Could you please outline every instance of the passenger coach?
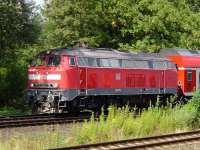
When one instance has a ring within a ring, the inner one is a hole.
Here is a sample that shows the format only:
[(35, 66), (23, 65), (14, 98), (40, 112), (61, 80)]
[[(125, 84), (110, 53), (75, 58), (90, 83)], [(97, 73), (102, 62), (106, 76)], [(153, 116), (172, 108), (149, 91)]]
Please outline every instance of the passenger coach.
[(92, 48), (74, 48), (68, 49), (62, 48), (64, 49), (58, 49), (48, 50), (38, 54), (34, 60), (33, 60), (28, 72), (29, 77), (27, 94), (29, 102), (33, 105), (33, 110), (37, 112), (61, 112), (65, 110), (70, 111), (75, 111), (83, 109), (93, 109), (100, 108), (103, 106), (107, 106), (111, 103), (122, 105), (126, 104), (147, 103), (151, 100), (156, 100), (157, 96), (159, 96), (165, 99), (171, 95), (175, 95), (177, 91), (177, 71), (175, 65), (167, 59), (157, 54), (136, 53), (119, 51), (110, 49), (100, 48), (96, 49)]
[(182, 89), (186, 97), (187, 96), (192, 96), (192, 93), (198, 89), (200, 84), (200, 51), (195, 50), (179, 49), (161, 49), (161, 51), (160, 53), (164, 56), (165, 56), (170, 60), (176, 64), (178, 69), (178, 83), (179, 85)]

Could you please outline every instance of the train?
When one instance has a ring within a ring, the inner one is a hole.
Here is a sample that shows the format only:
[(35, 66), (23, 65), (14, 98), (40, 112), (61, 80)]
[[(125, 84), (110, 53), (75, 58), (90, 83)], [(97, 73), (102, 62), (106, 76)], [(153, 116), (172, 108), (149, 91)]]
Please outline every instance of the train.
[(200, 79), (200, 54), (187, 50), (165, 49), (161, 49), (160, 53), (137, 53), (129, 51), (123, 51), (107, 48), (72, 47), (74, 48), (59, 48), (42, 51), (34, 57), (28, 69), (28, 83), (27, 87), (26, 98), (32, 108), (33, 113), (50, 113), (75, 112), (87, 109), (92, 110), (97, 110), (103, 107), (107, 107), (111, 104), (122, 106), (127, 104), (132, 105), (153, 103), (159, 99), (161, 102), (170, 99), (171, 96), (176, 96), (180, 99), (186, 96), (190, 96), (193, 91), (199, 87)]

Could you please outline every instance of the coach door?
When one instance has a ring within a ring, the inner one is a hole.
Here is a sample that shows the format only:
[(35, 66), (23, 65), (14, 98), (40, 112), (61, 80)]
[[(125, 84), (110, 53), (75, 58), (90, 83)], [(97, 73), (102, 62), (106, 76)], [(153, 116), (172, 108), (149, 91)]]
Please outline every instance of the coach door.
[(196, 90), (200, 88), (200, 68), (197, 68), (196, 71)]

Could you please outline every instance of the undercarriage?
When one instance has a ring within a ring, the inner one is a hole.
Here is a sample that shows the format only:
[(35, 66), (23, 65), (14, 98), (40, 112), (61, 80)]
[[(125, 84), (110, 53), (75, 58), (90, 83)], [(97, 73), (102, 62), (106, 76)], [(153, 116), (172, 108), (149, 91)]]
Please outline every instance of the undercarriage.
[(47, 113), (58, 113), (62, 112), (62, 109), (59, 108), (59, 102), (60, 102), (62, 98), (61, 93), (62, 95), (62, 91), (50, 90), (29, 90), (27, 93), (27, 99), (29, 104), (32, 108), (32, 113), (36, 114)]
[(140, 94), (138, 95), (128, 95), (124, 96), (120, 95), (108, 95), (94, 96), (78, 95), (70, 98), (69, 100), (68, 98), (70, 92), (66, 92), (61, 90), (43, 90), (39, 89), (41, 90), (32, 89), (27, 92), (27, 98), (29, 103), (32, 108), (32, 112), (35, 114), (50, 113), (61, 113), (66, 111), (69, 112), (79, 112), (86, 109), (87, 110), (92, 110), (96, 111), (101, 110), (102, 107), (106, 108), (110, 105), (122, 106), (129, 105), (135, 107), (135, 106), (140, 107), (149, 107), (147, 106), (156, 104), (156, 103), (159, 98), (161, 105), (166, 103), (166, 101), (168, 101), (172, 95), (163, 95), (165, 94), (159, 95), (154, 94), (150, 95), (151, 94), (145, 95)]

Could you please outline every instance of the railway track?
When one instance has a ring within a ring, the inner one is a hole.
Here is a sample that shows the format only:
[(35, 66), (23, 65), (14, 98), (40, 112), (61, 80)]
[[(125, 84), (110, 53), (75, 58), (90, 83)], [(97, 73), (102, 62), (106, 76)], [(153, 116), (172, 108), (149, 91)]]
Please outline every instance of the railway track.
[(149, 137), (134, 139), (125, 140), (109, 142), (102, 143), (92, 144), (77, 146), (63, 148), (59, 148), (51, 149), (52, 150), (75, 150), (80, 149), (85, 150), (83, 149), (102, 150), (125, 150), (136, 149), (155, 148), (161, 148), (161, 149), (165, 146), (171, 146), (177, 144), (188, 144), (196, 142), (200, 142), (200, 130), (196, 130), (196, 131), (187, 132), (172, 134), (163, 135), (157, 136)]
[(82, 115), (78, 114), (80, 115), (74, 114), (75, 115), (65, 114), (48, 114), (34, 115), (16, 116), (4, 117), (0, 117), (0, 128), (8, 128), (17, 127), (34, 126), (42, 125), (59, 124), (64, 124), (76, 122), (82, 122), (85, 120), (89, 120), (89, 119), (91, 116), (91, 114), (83, 113)]

